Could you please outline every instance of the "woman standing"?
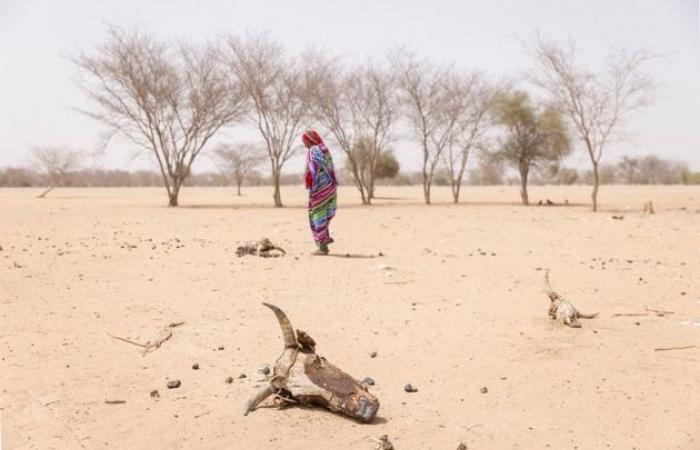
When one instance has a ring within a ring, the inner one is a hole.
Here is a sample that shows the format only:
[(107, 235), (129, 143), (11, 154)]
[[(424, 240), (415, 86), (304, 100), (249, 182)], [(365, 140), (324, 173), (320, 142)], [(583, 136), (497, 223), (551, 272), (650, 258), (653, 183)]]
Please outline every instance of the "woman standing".
[(335, 214), (337, 205), (337, 197), (336, 192), (337, 182), (334, 170), (332, 158), (320, 135), (314, 130), (307, 130), (302, 135), (302, 141), (307, 149), (306, 162), (306, 173), (305, 177), (306, 185), (309, 195), (309, 220), (314, 240), (318, 248), (313, 254), (318, 255), (327, 255), (329, 252), (328, 245), (334, 241), (329, 234), (329, 223)]

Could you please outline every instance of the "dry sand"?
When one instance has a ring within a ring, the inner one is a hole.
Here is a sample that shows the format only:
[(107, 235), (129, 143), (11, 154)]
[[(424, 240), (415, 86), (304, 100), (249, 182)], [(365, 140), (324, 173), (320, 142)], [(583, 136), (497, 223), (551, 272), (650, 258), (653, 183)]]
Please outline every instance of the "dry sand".
[[(471, 449), (700, 449), (700, 327), (687, 322), (700, 319), (700, 187), (603, 187), (600, 195), (604, 211), (593, 215), (587, 206), (589, 187), (533, 187), (531, 198), (573, 203), (567, 207), (520, 207), (516, 187), (464, 188), (464, 204), (451, 206), (447, 189), (436, 189), (437, 206), (420, 205), (420, 188), (381, 188), (376, 207), (360, 207), (353, 189), (341, 189), (340, 209), (332, 228), (336, 253), (369, 256), (384, 253), (382, 258), (312, 257), (302, 187), (284, 188), (287, 209), (270, 208), (270, 188), (247, 189), (240, 199), (228, 189), (185, 189), (180, 209), (167, 209), (162, 189), (59, 189), (40, 201), (35, 190), (0, 190), (0, 410), (4, 449), (372, 449), (368, 438), (388, 434), (397, 449), (455, 449), (461, 441)], [(278, 324), (262, 300), (284, 307), (295, 325), (316, 338), (318, 352), (357, 378), (373, 377), (381, 404), (377, 421), (366, 426), (322, 410), (262, 408), (243, 418), (241, 408), (256, 384), (255, 368), (274, 361), (283, 348)], [(584, 312), (600, 311), (599, 318), (585, 321), (582, 329), (568, 329), (548, 320), (542, 268), (551, 268), (552, 286)], [(287, 248), (288, 256), (277, 259), (234, 256), (237, 244), (265, 236)], [(158, 337), (160, 328), (173, 321), (186, 321), (161, 348), (143, 357), (139, 348), (109, 337), (107, 333), (143, 341)], [(645, 307), (674, 311), (667, 316), (646, 315), (614, 317), (614, 313), (645, 313)], [(640, 214), (645, 200), (654, 200), (657, 215)], [(656, 352), (653, 348), (689, 345), (696, 348)], [(182, 381), (180, 389), (166, 389), (168, 379)], [(419, 391), (405, 394), (403, 386), (410, 381)], [(106, 404), (104, 400), (125, 400), (125, 404)], [(160, 391), (160, 399), (149, 397), (153, 389)]]

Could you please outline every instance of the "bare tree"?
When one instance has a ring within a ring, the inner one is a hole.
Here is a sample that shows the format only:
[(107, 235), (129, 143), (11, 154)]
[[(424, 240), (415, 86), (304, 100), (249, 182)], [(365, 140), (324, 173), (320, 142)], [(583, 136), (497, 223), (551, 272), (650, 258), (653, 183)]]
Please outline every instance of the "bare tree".
[(271, 166), (271, 173), (274, 186), (274, 203), (276, 207), (283, 207), (280, 189), (280, 177), (284, 165), (299, 147), (298, 143), (303, 126), (307, 118), (307, 106), (304, 100), (304, 91), (307, 81), (307, 74), (299, 60), (288, 55), (284, 47), (265, 34), (257, 35), (248, 35), (243, 39), (229, 35), (226, 60), (234, 76), (243, 86), (253, 105), (252, 111), (247, 115), (248, 123), (259, 131), (265, 143)]
[(591, 160), (593, 175), (593, 188), (592, 195), (593, 211), (597, 211), (597, 197), (600, 180), (598, 168), (605, 149), (607, 145), (623, 137), (622, 132), (629, 117), (638, 110), (652, 104), (655, 82), (645, 69), (654, 56), (643, 50), (629, 51), (611, 49), (605, 69), (599, 72), (588, 70), (580, 65), (577, 59), (577, 52), (573, 42), (567, 47), (537, 37), (529, 47), (537, 66), (531, 78), (534, 83), (543, 88), (559, 103), (570, 119)]
[(425, 203), (430, 205), (431, 197), (431, 189), (436, 167), (441, 160), (444, 151), (448, 146), (464, 109), (463, 96), (459, 95), (460, 88), (459, 78), (451, 67), (438, 66), (417, 58), (414, 53), (399, 49), (389, 55), (393, 65), (401, 92), (401, 98), (408, 124), (419, 142), (422, 153), (422, 181)]
[(80, 167), (82, 158), (82, 152), (71, 150), (66, 147), (60, 146), (39, 146), (31, 148), (30, 152), (31, 156), (30, 164), (36, 169), (45, 173), (49, 182), (48, 188), (39, 195), (38, 198), (43, 198), (55, 188), (65, 185), (68, 174), (72, 171), (76, 170)]
[(346, 155), (347, 165), (355, 185), (360, 193), (363, 204), (370, 204), (374, 193), (377, 166), (381, 159), (383, 150), (389, 147), (398, 118), (396, 90), (392, 72), (368, 59), (362, 66), (344, 70), (332, 60), (326, 60), (314, 74), (309, 95), (309, 102), (313, 109), (315, 118), (330, 131), (335, 140)]
[(260, 149), (253, 144), (247, 143), (240, 143), (236, 144), (222, 144), (216, 148), (215, 153), (217, 156), (218, 162), (223, 172), (232, 175), (237, 187), (237, 195), (241, 196), (241, 188), (242, 184), (255, 170), (264, 160)]
[(472, 150), (485, 147), (487, 134), (493, 123), (490, 113), (494, 97), (499, 90), (494, 86), (490, 86), (486, 81), (483, 74), (476, 71), (458, 80), (459, 85), (454, 95), (459, 96), (458, 103), (464, 106), (462, 113), (448, 140), (447, 148), (443, 155), (445, 166), (449, 177), (454, 203), (458, 203), (462, 182), (464, 177), (469, 156)]
[(191, 165), (209, 141), (220, 128), (237, 120), (245, 110), (245, 94), (239, 83), (227, 76), (213, 46), (198, 46), (160, 41), (147, 34), (110, 27), (108, 31), (108, 39), (91, 54), (83, 53), (72, 59), (83, 75), (80, 86), (94, 104), (96, 109), (83, 112), (123, 134), (138, 146), (151, 152), (157, 161), (169, 199), (169, 206), (178, 206), (178, 196), (184, 181), (190, 172)]

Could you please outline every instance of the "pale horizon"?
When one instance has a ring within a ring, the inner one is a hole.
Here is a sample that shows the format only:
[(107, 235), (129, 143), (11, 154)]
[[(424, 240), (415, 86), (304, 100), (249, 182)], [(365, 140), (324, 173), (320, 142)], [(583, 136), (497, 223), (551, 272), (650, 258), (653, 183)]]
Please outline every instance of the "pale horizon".
[[(697, 0), (652, 1), (582, 2), (531, 1), (459, 2), (407, 2), (389, 1), (341, 3), (302, 1), (291, 4), (279, 1), (251, 3), (215, 1), (187, 2), (156, 1), (145, 4), (131, 0), (116, 2), (52, 2), (0, 0), (0, 137), (0, 167), (26, 165), (32, 145), (61, 145), (88, 150), (96, 147), (103, 126), (76, 111), (90, 105), (74, 81), (77, 70), (66, 57), (79, 51), (89, 51), (105, 38), (106, 22), (121, 27), (136, 27), (159, 37), (206, 41), (227, 32), (266, 31), (296, 53), (312, 45), (355, 59), (369, 54), (380, 58), (387, 49), (401, 43), (438, 62), (450, 61), (466, 69), (480, 69), (495, 77), (517, 77), (533, 64), (523, 50), (519, 39), (538, 31), (546, 37), (559, 40), (574, 39), (588, 62), (601, 62), (609, 45), (627, 48), (643, 48), (663, 56), (651, 69), (661, 86), (656, 104), (635, 116), (628, 128), (634, 139), (608, 147), (603, 163), (613, 163), (623, 155), (640, 156), (647, 154), (687, 162), (692, 170), (700, 170), (700, 128), (696, 124), (700, 105), (700, 53)], [(134, 146), (117, 137), (97, 164), (104, 169), (155, 169), (147, 157), (134, 158)], [(405, 171), (419, 168), (419, 151), (410, 140), (393, 145)], [(239, 127), (222, 131), (218, 140), (257, 140), (257, 135)], [(586, 169), (588, 157), (579, 147), (566, 165)], [(194, 171), (211, 170), (214, 166), (205, 156), (195, 163)], [(298, 172), (301, 164), (292, 160), (285, 171)]]

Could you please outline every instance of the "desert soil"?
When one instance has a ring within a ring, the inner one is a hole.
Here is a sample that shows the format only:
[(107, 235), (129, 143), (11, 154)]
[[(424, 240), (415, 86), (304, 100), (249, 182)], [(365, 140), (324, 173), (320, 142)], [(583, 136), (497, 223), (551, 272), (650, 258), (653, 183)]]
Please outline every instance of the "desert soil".
[[(271, 208), (271, 188), (249, 188), (240, 199), (229, 189), (184, 189), (181, 209), (166, 208), (163, 189), (58, 189), (39, 201), (38, 190), (0, 190), (0, 415), (3, 449), (373, 449), (372, 437), (388, 434), (396, 449), (455, 449), (462, 442), (472, 449), (700, 449), (700, 187), (602, 187), (601, 212), (592, 213), (587, 205), (589, 187), (532, 187), (531, 198), (571, 204), (557, 207), (520, 207), (516, 187), (465, 187), (462, 205), (451, 205), (447, 188), (435, 188), (436, 205), (422, 206), (420, 187), (380, 188), (376, 206), (362, 207), (353, 188), (340, 189), (340, 210), (332, 225), (334, 257), (313, 257), (302, 187), (285, 187), (286, 209)], [(376, 421), (365, 425), (319, 409), (263, 407), (243, 418), (243, 404), (257, 386), (257, 367), (273, 363), (283, 348), (278, 323), (261, 302), (271, 302), (286, 310), (294, 326), (306, 331), (317, 341), (317, 352), (357, 378), (372, 377), (381, 406)], [(601, 313), (578, 329), (564, 328), (548, 318), (543, 269), (549, 268), (553, 288), (583, 311)], [(235, 257), (237, 245), (266, 236), (288, 251), (283, 258)], [(108, 336), (121, 336), (140, 342), (157, 339), (164, 325), (185, 321), (161, 347), (142, 357), (140, 348)], [(641, 214), (642, 204), (653, 200), (656, 215)], [(177, 390), (165, 387), (174, 378), (182, 382)], [(403, 392), (407, 382), (419, 389), (414, 393)], [(654, 351), (659, 348), (694, 346), (686, 349)], [(659, 316), (646, 308), (671, 312)]]

